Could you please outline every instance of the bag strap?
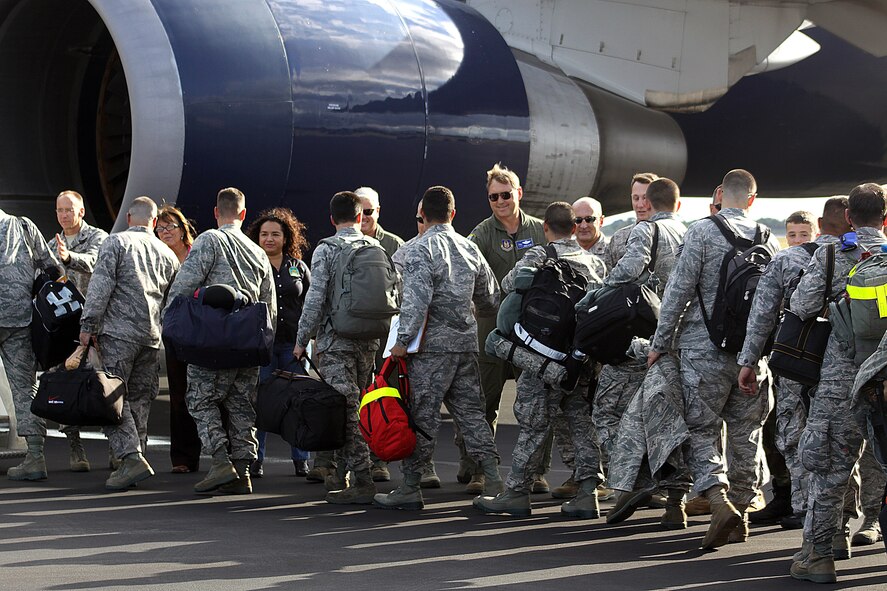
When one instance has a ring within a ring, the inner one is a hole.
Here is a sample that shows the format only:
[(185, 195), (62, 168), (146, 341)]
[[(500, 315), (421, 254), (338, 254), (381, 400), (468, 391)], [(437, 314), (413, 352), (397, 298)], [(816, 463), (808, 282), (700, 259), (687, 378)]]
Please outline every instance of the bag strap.
[(553, 259), (557, 260), (559, 258), (558, 253), (555, 247), (551, 242), (544, 247), (548, 259)]
[(647, 223), (653, 224), (653, 234), (650, 254), (651, 258), (646, 268), (651, 275), (653, 274), (658, 252), (659, 234), (659, 225), (654, 221), (646, 220)]
[(226, 258), (235, 276), (235, 280), (238, 284), (238, 290), (249, 299), (247, 293), (243, 287), (249, 284), (245, 279), (234, 255), (234, 248), (232, 239), (224, 230), (218, 230), (222, 235), (227, 243), (227, 248), (223, 245), (223, 249)]
[(818, 249), (820, 245), (814, 242), (809, 242), (799, 245), (812, 257)]
[(307, 360), (309, 365), (317, 374), (319, 378), (322, 382), (328, 386), (332, 387), (325, 379), (319, 371), (319, 370), (308, 355), (301, 358)]
[(823, 309), (820, 315), (823, 315), (828, 308), (832, 289), (835, 264), (836, 248), (834, 244), (830, 244), (827, 246), (826, 257), (826, 285), (824, 295)]
[(721, 216), (717, 215), (713, 215), (708, 217), (716, 226), (732, 247), (739, 248), (739, 239), (747, 240), (737, 234)]

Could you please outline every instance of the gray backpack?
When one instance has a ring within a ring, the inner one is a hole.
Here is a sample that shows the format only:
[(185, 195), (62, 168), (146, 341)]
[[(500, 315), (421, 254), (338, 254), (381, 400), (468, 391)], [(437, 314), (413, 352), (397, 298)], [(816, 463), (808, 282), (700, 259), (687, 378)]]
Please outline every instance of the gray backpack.
[(334, 237), (320, 241), (338, 248), (338, 254), (335, 260), (333, 282), (330, 298), (330, 318), (333, 329), (339, 336), (352, 339), (378, 339), (388, 336), (391, 317), (399, 312), (401, 295), (397, 287), (397, 271), (390, 257), (380, 245), (365, 239), (350, 240)]
[(860, 261), (849, 273), (846, 287), (847, 299), (841, 301), (835, 306), (837, 314), (833, 320), (842, 325), (837, 332), (852, 333), (852, 343), (855, 350), (855, 363), (860, 366), (877, 348), (879, 343), (887, 330), (887, 254), (882, 252)]

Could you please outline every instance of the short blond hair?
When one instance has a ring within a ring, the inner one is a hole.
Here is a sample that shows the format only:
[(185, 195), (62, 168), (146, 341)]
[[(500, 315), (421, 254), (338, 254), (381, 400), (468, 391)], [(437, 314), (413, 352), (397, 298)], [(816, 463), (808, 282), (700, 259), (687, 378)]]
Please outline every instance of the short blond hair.
[(486, 174), (486, 185), (488, 189), (493, 181), (504, 184), (508, 184), (514, 189), (521, 188), (520, 180), (516, 173), (504, 166), (503, 167), (500, 162), (494, 165), (492, 169), (488, 170)]

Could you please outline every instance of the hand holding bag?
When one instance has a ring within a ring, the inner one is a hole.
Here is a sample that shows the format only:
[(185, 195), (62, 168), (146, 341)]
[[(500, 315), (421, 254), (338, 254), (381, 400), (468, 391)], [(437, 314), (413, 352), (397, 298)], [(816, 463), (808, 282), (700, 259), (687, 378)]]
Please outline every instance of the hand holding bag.
[(121, 424), (126, 385), (123, 379), (104, 370), (88, 366), (86, 362), (88, 356), (84, 354), (78, 367), (72, 370), (58, 369), (44, 373), (41, 377), (37, 393), (31, 404), (31, 412), (35, 415), (67, 425), (82, 426), (111, 426)]

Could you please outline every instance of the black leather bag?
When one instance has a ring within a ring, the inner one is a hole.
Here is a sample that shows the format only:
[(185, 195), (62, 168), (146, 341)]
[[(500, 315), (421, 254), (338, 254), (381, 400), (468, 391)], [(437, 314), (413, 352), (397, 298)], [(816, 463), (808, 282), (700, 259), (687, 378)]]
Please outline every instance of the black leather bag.
[(102, 369), (97, 369), (86, 365), (87, 354), (84, 354), (80, 366), (73, 370), (66, 370), (62, 368), (42, 374), (37, 393), (31, 404), (31, 412), (35, 415), (67, 425), (82, 426), (106, 426), (119, 425), (122, 421), (123, 404), (126, 388), (124, 380)]
[(328, 451), (344, 447), (347, 405), (345, 396), (337, 391), (324, 381), (304, 374), (279, 369), (274, 371), (271, 377), (259, 386), (256, 407), (256, 429), (278, 434), (289, 443), (305, 451)]
[(45, 371), (63, 362), (77, 348), (80, 326), (80, 320), (84, 298), (75, 285), (69, 279), (63, 282), (53, 280), (42, 272), (34, 284), (34, 295), (32, 303), (32, 318), (30, 326), (32, 345), (40, 369)]
[(831, 292), (835, 261), (835, 245), (828, 245), (826, 261), (826, 284), (824, 305), (820, 313), (806, 320), (802, 320), (790, 310), (786, 312), (775, 337), (769, 362), (769, 367), (774, 374), (811, 387), (818, 384), (824, 355), (832, 327), (826, 317), (828, 309), (828, 297)]
[(263, 302), (253, 303), (238, 302), (230, 309), (215, 307), (204, 303), (203, 298), (205, 291), (201, 290), (198, 298), (179, 295), (173, 301), (164, 317), (162, 335), (165, 346), (182, 362), (211, 369), (222, 369), (256, 367), (270, 364), (274, 336), (267, 305)]

